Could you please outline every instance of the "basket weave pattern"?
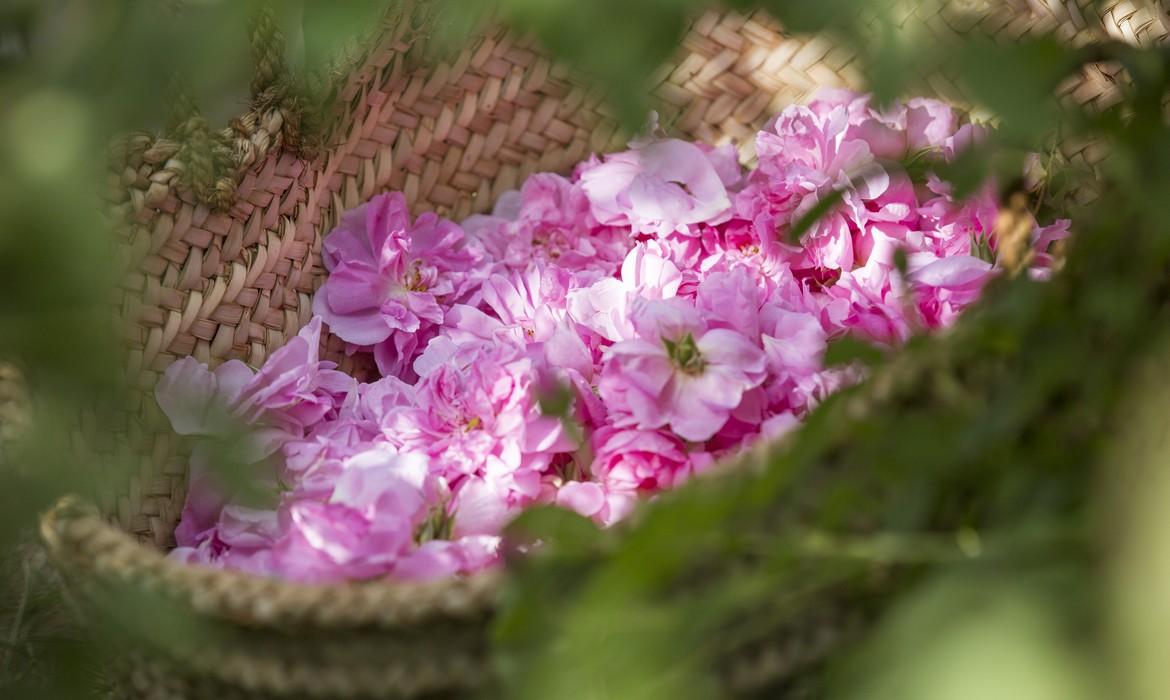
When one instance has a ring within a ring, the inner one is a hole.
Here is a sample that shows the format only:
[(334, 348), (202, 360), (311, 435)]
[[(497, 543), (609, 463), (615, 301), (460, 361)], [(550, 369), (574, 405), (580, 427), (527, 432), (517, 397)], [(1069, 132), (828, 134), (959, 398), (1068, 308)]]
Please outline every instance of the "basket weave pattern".
[[(304, 586), (176, 564), (163, 558), (185, 498), (183, 450), (148, 392), (173, 360), (188, 355), (213, 365), (234, 357), (257, 367), (310, 319), (312, 294), (322, 281), (321, 242), (344, 212), (383, 190), (402, 190), (415, 213), (431, 209), (457, 220), (483, 210), (535, 171), (564, 171), (590, 154), (624, 145), (601, 97), (542, 55), (533, 44), (500, 31), (483, 32), (462, 51), (435, 66), (420, 63), (409, 28), (389, 25), (344, 83), (331, 137), (310, 160), (289, 149), (299, 144), (290, 105), (258, 82), (255, 107), (219, 134), (229, 175), (210, 188), (184, 187), (185, 174), (208, 165), (183, 161), (189, 151), (183, 139), (131, 134), (116, 150), (118, 167), (112, 178), (119, 216), (125, 218), (123, 253), (129, 267), (120, 304), (130, 348), (130, 378), (145, 391), (122, 436), (132, 445), (146, 445), (128, 489), (113, 486), (98, 508), (71, 502), (49, 515), (42, 529), (62, 566), (93, 580), (135, 581), (189, 603), (197, 610), (265, 636), (242, 657), (226, 649), (191, 655), (198, 673), (257, 693), (310, 692), (326, 698), (392, 687), (405, 696), (478, 683), (487, 672), (483, 639), (473, 634), (490, 615), (500, 576), (488, 574), (430, 585), (377, 583)], [(654, 95), (678, 136), (715, 143), (737, 141), (746, 162), (756, 130), (773, 114), (824, 86), (863, 87), (854, 53), (820, 38), (789, 35), (766, 16), (707, 13), (696, 20), (673, 63), (662, 68)], [(1075, 45), (1113, 38), (1143, 44), (1164, 41), (1167, 32), (1166, 14), (1134, 2), (1112, 2), (1089, 11), (1084, 0), (951, 0), (929, 10), (918, 2), (905, 5), (940, 40), (974, 28), (1006, 37), (1053, 31)], [(341, 662), (330, 672), (327, 651), (317, 667), (288, 652), (274, 629), (329, 629), (345, 631), (327, 643), (343, 648), (367, 630), (395, 631), (404, 640), (437, 620), (450, 626), (453, 642), (439, 659), (404, 652), (398, 661)], [(1062, 85), (1060, 97), (1097, 108), (1115, 104), (1121, 68), (1096, 63)], [(331, 336), (323, 341), (325, 355), (359, 377), (367, 368)], [(1059, 145), (1064, 158), (1092, 167), (1104, 156), (1095, 144), (1065, 143)], [(948, 81), (934, 77), (927, 87), (939, 96), (962, 104), (962, 95)]]

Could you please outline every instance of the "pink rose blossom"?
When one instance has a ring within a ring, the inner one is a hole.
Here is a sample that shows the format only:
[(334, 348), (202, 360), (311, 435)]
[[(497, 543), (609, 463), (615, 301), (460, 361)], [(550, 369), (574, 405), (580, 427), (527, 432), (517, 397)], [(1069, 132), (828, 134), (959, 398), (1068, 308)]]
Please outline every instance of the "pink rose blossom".
[(917, 253), (908, 258), (909, 276), (914, 289), (918, 308), (928, 328), (937, 328), (950, 325), (962, 310), (977, 299), (982, 287), (993, 274), (992, 264), (971, 256), (955, 256), (947, 258), (935, 258), (928, 253)]
[(623, 261), (619, 279), (609, 278), (601, 280), (585, 288), (571, 291), (568, 296), (568, 310), (573, 319), (610, 342), (631, 337), (633, 330), (628, 315), (629, 304), (633, 298), (663, 299), (675, 297), (683, 279), (682, 272), (669, 260), (669, 249), (657, 242), (643, 242), (632, 248)]
[(641, 428), (657, 428), (667, 425), (686, 440), (706, 440), (718, 431), (740, 401), (744, 391), (760, 384), (765, 376), (765, 358), (762, 349), (741, 334), (725, 328), (709, 328), (692, 306), (680, 299), (649, 301), (640, 298), (634, 300), (630, 316), (637, 337), (617, 343), (609, 349), (606, 368), (600, 384), (602, 398), (628, 411), (630, 417), (622, 422)]
[(381, 366), (392, 365), (399, 370), (398, 359), (406, 363), (415, 347), (400, 340), (443, 322), (445, 308), (471, 295), (481, 274), (483, 252), (466, 239), (460, 227), (431, 213), (423, 213), (412, 224), (403, 195), (396, 193), (377, 196), (343, 217), (342, 225), (326, 239), (323, 257), (331, 274), (314, 298), (314, 312), (322, 317), (336, 335), (353, 345), (372, 346), (389, 342), (393, 350), (379, 356)]
[(690, 233), (695, 225), (716, 220), (728, 211), (730, 202), (717, 165), (727, 174), (719, 153), (714, 153), (716, 161), (696, 145), (675, 139), (663, 139), (648, 142), (625, 152), (609, 155), (602, 161), (580, 172), (579, 177), (591, 204), (593, 216), (604, 225), (630, 227), (634, 232), (662, 236), (675, 232)]
[(254, 372), (241, 362), (233, 360), (223, 364), (213, 372), (189, 356), (170, 365), (155, 389), (156, 399), (178, 433), (191, 435), (222, 436), (247, 426), (254, 426), (268, 445), (264, 453), (270, 452), (286, 437), (299, 437), (340, 406), (346, 396), (356, 388), (356, 382), (350, 377), (334, 369), (335, 363), (318, 361), (321, 327), (320, 318), (314, 318), (300, 333), (272, 355), (258, 373)]
[(905, 296), (904, 286), (896, 272), (885, 266), (874, 263), (843, 274), (840, 278), (826, 293), (826, 301), (822, 311), (822, 320), (829, 328), (856, 334), (867, 340), (882, 344), (890, 344), (903, 341), (911, 334), (911, 321), (906, 314), (908, 303)]
[(626, 232), (597, 224), (590, 212), (590, 203), (581, 185), (551, 173), (539, 173), (528, 177), (519, 192), (507, 193), (500, 199), (491, 215), (474, 215), (463, 223), (466, 231), (482, 243), (490, 258), (511, 269), (525, 270), (534, 262), (545, 265), (553, 264), (566, 271), (581, 272), (586, 271), (601, 275), (611, 274), (632, 242)]

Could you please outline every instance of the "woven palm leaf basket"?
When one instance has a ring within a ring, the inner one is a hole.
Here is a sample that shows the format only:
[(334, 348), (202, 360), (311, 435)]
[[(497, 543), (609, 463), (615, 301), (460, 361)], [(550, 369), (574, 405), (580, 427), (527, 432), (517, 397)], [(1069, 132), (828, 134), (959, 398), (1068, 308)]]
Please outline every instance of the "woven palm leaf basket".
[[(315, 145), (303, 136), (295, 102), (279, 88), (281, 72), (266, 44), (279, 45), (273, 28), (257, 23), (258, 73), (251, 109), (218, 133), (194, 118), (166, 137), (132, 134), (117, 148), (114, 179), (125, 247), (132, 262), (119, 308), (128, 326), (130, 373), (143, 391), (136, 413), (127, 419), (125, 439), (142, 455), (130, 484), (114, 485), (101, 503), (64, 502), (42, 520), (44, 538), (60, 568), (80, 591), (127, 584), (227, 629), (213, 644), (150, 650), (118, 691), (122, 696), (171, 698), (442, 697), (491, 684), (487, 631), (505, 570), (421, 585), (379, 581), (332, 585), (303, 585), (181, 564), (165, 557), (184, 501), (186, 460), (149, 390), (169, 364), (186, 355), (214, 365), (234, 357), (256, 367), (310, 320), (312, 296), (324, 278), (320, 245), (344, 212), (382, 191), (403, 191), (416, 214), (430, 209), (456, 220), (490, 208), (496, 199), (536, 171), (566, 171), (590, 154), (625, 147), (602, 97), (542, 55), (539, 46), (498, 29), (478, 31), (464, 49), (434, 62), (416, 49), (417, 31), (406, 21), (387, 19), (378, 38), (337, 84), (338, 105)], [(672, 136), (750, 148), (755, 133), (770, 116), (827, 85), (865, 89), (853, 53), (819, 37), (793, 36), (769, 18), (712, 12), (696, 18), (653, 94), (659, 109), (672, 116)], [(1077, 44), (1115, 38), (1138, 43), (1160, 42), (1167, 33), (1160, 14), (1121, 2), (1103, 5), (1073, 0), (950, 0), (939, 7), (908, 3), (907, 11), (942, 38), (974, 28), (1007, 38), (1049, 31)], [(1093, 64), (1061, 88), (1061, 98), (1105, 106), (1115, 100), (1118, 69)], [(322, 353), (359, 377), (362, 370), (335, 337), (325, 338)], [(1101, 156), (1091, 145), (1062, 143), (1063, 156), (1091, 167)], [(957, 103), (963, 99), (945, 82), (933, 81), (928, 90)]]

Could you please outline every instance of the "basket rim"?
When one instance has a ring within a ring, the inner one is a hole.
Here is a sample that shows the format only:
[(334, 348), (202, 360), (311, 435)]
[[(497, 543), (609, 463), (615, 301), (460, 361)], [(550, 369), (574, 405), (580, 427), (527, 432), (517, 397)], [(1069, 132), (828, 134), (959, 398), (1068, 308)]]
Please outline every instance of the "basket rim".
[(155, 548), (138, 543), (132, 535), (106, 521), (95, 506), (75, 496), (63, 497), (40, 517), (40, 533), (52, 557), (71, 572), (84, 572), (97, 581), (109, 584), (131, 583), (163, 593), (203, 614), (209, 614), (238, 624), (264, 626), (275, 624), (295, 626), (404, 628), (435, 619), (472, 619), (488, 615), (494, 608), (503, 579), (502, 572), (493, 568), (468, 575), (416, 582), (401, 581), (388, 578), (324, 583), (307, 583), (177, 561)]

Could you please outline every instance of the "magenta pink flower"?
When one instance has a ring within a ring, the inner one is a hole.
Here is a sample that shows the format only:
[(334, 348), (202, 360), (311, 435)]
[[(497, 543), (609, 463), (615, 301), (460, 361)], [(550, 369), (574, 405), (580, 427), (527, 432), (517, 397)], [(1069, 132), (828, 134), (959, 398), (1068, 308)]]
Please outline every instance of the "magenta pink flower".
[(689, 453), (681, 438), (665, 430), (619, 429), (605, 426), (595, 433), (592, 441), (595, 457), (590, 470), (594, 481), (569, 481), (559, 487), (556, 494), (556, 503), (607, 526), (625, 518), (641, 499), (648, 495), (679, 486), (695, 474), (706, 469), (713, 462), (706, 452)]
[(390, 341), (394, 351), (383, 355), (385, 363), (393, 364), (392, 358), (410, 355), (415, 348), (398, 339), (443, 322), (445, 308), (472, 295), (482, 277), (483, 254), (454, 223), (425, 212), (412, 225), (404, 197), (398, 193), (380, 195), (342, 217), (342, 224), (326, 238), (323, 256), (330, 275), (314, 299), (314, 312), (322, 317), (334, 333), (347, 342), (360, 346), (373, 346)]

